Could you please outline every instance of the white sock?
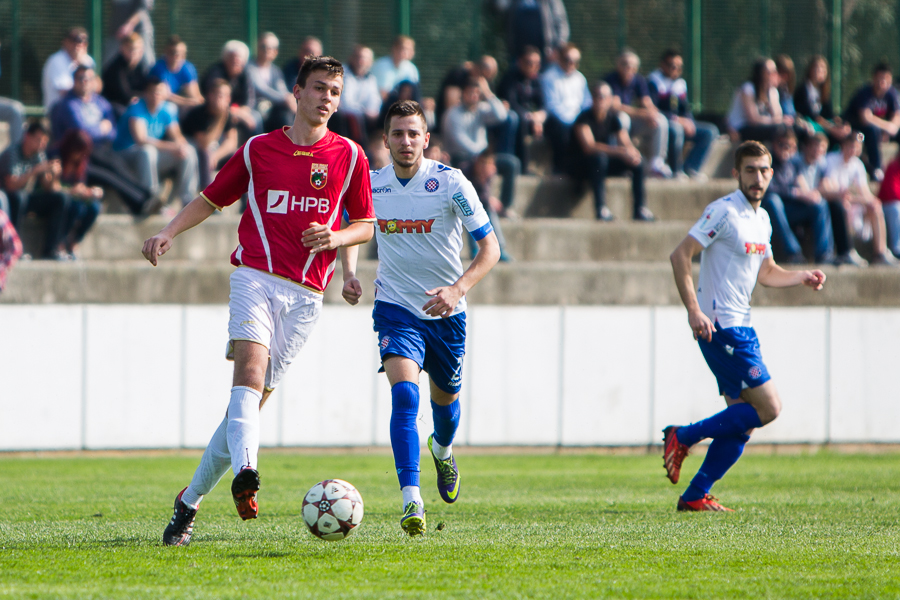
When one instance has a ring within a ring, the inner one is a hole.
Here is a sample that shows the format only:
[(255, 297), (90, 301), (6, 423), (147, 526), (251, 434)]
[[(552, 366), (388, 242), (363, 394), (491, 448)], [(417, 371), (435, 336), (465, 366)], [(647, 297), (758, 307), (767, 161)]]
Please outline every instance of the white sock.
[(231, 461), (232, 470), (236, 476), (244, 468), (251, 468), (256, 469), (260, 434), (259, 416), (262, 393), (252, 388), (243, 386), (234, 386), (232, 390), (227, 415), (226, 439)]
[(432, 435), (431, 444), (431, 448), (432, 452), (437, 459), (441, 460), (445, 460), (451, 457), (452, 453), (452, 444), (447, 446), (441, 446)]
[(421, 506), (424, 506), (424, 502), (421, 496), (419, 486), (406, 486), (401, 489), (403, 501), (403, 506), (401, 510), (404, 510), (409, 502), (415, 502)]
[(231, 463), (226, 436), (227, 418), (225, 418), (214, 433), (202, 457), (199, 465), (194, 474), (190, 484), (182, 496), (182, 501), (193, 509), (197, 509), (203, 497), (210, 492), (227, 472)]

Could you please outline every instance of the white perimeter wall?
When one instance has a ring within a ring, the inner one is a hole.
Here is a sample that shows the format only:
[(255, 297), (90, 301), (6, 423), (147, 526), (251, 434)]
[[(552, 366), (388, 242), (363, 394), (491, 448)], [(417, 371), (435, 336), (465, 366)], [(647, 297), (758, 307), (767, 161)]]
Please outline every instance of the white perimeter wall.
[[(223, 416), (231, 384), (231, 363), (224, 360), (228, 311), (226, 306), (0, 305), (0, 450), (204, 447)], [(529, 307), (475, 306), (468, 313), (468, 350), (464, 368), (463, 419), (456, 443), (478, 445), (641, 445), (660, 441), (662, 427), (697, 420), (720, 410), (724, 405), (688, 327), (684, 310), (676, 307)], [(785, 404), (781, 418), (753, 436), (761, 442), (900, 442), (900, 403), (896, 392), (900, 361), (900, 309), (816, 308), (755, 308), (754, 323), (761, 340), (763, 355)], [(369, 309), (327, 305), (312, 338), (262, 412), (264, 446), (388, 445), (391, 398), (385, 375), (376, 374), (379, 362)], [(423, 442), (432, 429), (427, 392), (420, 405), (420, 432)]]

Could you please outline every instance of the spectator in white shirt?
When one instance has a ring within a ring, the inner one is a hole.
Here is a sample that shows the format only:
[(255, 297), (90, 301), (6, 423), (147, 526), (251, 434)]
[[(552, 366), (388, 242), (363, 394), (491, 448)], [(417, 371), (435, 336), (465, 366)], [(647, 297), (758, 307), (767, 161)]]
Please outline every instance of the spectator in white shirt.
[(401, 82), (408, 81), (418, 86), (420, 77), (418, 70), (412, 61), (415, 55), (415, 41), (408, 36), (400, 35), (394, 39), (391, 49), (390, 55), (381, 57), (374, 62), (372, 72), (378, 83), (379, 90), (383, 99), (387, 98), (388, 94)]
[(577, 68), (582, 55), (574, 44), (567, 44), (559, 49), (559, 64), (552, 64), (541, 74), (541, 83), (547, 117), (544, 127), (544, 133), (551, 145), (555, 172), (565, 172), (564, 163), (567, 155), (572, 126), (579, 114), (592, 105), (591, 95), (586, 78)]
[(48, 58), (43, 67), (42, 78), (43, 106), (48, 115), (53, 105), (70, 91), (74, 84), (73, 74), (76, 69), (80, 64), (95, 69), (95, 60), (87, 54), (88, 42), (88, 32), (82, 27), (72, 27), (62, 41), (62, 48)]

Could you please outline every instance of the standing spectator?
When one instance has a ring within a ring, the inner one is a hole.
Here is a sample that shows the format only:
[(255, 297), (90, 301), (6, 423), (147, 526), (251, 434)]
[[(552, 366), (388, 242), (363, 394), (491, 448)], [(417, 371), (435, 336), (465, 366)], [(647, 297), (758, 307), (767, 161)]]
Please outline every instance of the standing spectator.
[(541, 86), (547, 117), (543, 131), (552, 147), (554, 171), (558, 173), (564, 172), (572, 126), (578, 116), (591, 105), (591, 93), (585, 76), (577, 69), (582, 55), (576, 46), (570, 43), (559, 49), (559, 64), (552, 63), (540, 76)]
[[(700, 177), (702, 167), (707, 159), (712, 142), (719, 136), (719, 129), (711, 123), (694, 121), (687, 93), (687, 83), (681, 75), (683, 68), (683, 59), (679, 51), (668, 50), (662, 55), (659, 68), (651, 73), (648, 78), (649, 89), (655, 105), (668, 122), (668, 158), (671, 169), (677, 178), (683, 173), (693, 178)], [(687, 158), (683, 158), (685, 141), (693, 141), (693, 146)]]
[(623, 125), (620, 113), (614, 107), (617, 101), (608, 82), (602, 81), (592, 89), (593, 105), (580, 114), (574, 123), (570, 146), (569, 162), (571, 174), (579, 181), (590, 179), (594, 198), (596, 219), (609, 222), (615, 218), (605, 203), (605, 183), (607, 176), (630, 172), (632, 181), (633, 207), (633, 220), (652, 221), (655, 217), (645, 205), (644, 162), (639, 150), (633, 145), (627, 130)]
[(101, 209), (101, 201), (104, 193), (101, 187), (87, 185), (88, 175), (88, 167), (93, 145), (90, 135), (84, 130), (70, 129), (64, 136), (59, 145), (61, 168), (59, 183), (60, 189), (70, 197), (65, 228), (64, 251), (69, 259), (74, 260), (78, 246), (96, 221)]
[(333, 116), (331, 122), (342, 129), (343, 134), (357, 142), (364, 148), (368, 147), (369, 132), (379, 128), (378, 118), (382, 107), (382, 100), (375, 77), (371, 72), (374, 59), (373, 51), (367, 47), (358, 44), (354, 48), (348, 63), (344, 65), (344, 86), (341, 99), (341, 110)]
[(224, 79), (230, 84), (231, 88), (232, 101), (231, 112), (239, 129), (239, 138), (242, 143), (252, 136), (262, 132), (262, 119), (259, 113), (255, 110), (256, 100), (255, 90), (251, 82), (246, 68), (249, 57), (249, 49), (246, 44), (238, 40), (230, 40), (224, 44), (221, 54), (221, 60), (210, 67), (204, 76), (202, 88), (204, 95), (214, 79)]
[[(646, 79), (638, 71), (640, 67), (640, 60), (636, 53), (629, 49), (624, 49), (616, 59), (616, 70), (606, 75), (604, 79), (610, 86), (614, 95), (618, 98), (619, 110), (630, 118), (624, 121), (631, 135), (649, 138), (648, 142), (651, 174), (659, 177), (670, 178), (673, 174), (666, 162), (666, 158), (669, 145), (668, 138), (668, 120), (657, 108), (652, 99)], [(626, 124), (630, 120), (630, 127)]]
[(562, 0), (497, 0), (498, 8), (507, 11), (506, 19), (507, 25), (507, 47), (511, 61), (518, 57), (526, 46), (536, 47), (540, 51), (542, 60), (553, 61), (556, 49), (569, 42), (570, 30), (565, 6)]
[(24, 121), (24, 106), (21, 102), (0, 96), (0, 122), (6, 122), (9, 126), (9, 145), (13, 145), (18, 144), (22, 136)]
[(811, 232), (815, 241), (815, 263), (831, 263), (835, 257), (831, 221), (827, 202), (823, 201), (821, 193), (807, 182), (801, 173), (807, 166), (797, 154), (797, 138), (792, 130), (788, 130), (775, 141), (772, 165), (773, 177), (760, 206), (768, 212), (773, 230), (772, 238), (775, 245), (786, 257), (785, 262), (793, 264), (802, 264), (806, 262), (802, 252), (802, 248), (794, 232), (797, 228), (802, 227)]
[(230, 111), (231, 101), (231, 87), (225, 80), (220, 79), (213, 81), (206, 95), (206, 103), (191, 109), (181, 121), (182, 132), (196, 150), (198, 161), (200, 189), (205, 189), (212, 181), (214, 173), (234, 154), (238, 147), (238, 132), (234, 125)]
[(52, 106), (72, 88), (74, 83), (73, 76), (75, 69), (80, 65), (95, 67), (94, 59), (87, 54), (88, 40), (87, 31), (82, 27), (72, 27), (62, 42), (62, 48), (48, 58), (43, 67), (42, 78), (43, 105), (46, 113), (49, 114)]
[[(178, 124), (175, 106), (165, 100), (170, 93), (166, 83), (150, 76), (143, 98), (129, 107), (120, 120), (114, 149), (121, 152), (142, 185), (149, 189), (157, 201), (160, 190), (160, 177), (172, 173), (175, 179), (172, 194), (185, 204), (192, 200), (197, 190), (198, 180), (197, 153), (182, 134)], [(152, 212), (153, 203), (144, 212)]]
[(885, 171), (885, 175), (879, 190), (878, 197), (881, 201), (885, 217), (886, 231), (886, 240), (888, 248), (896, 257), (900, 259), (900, 155), (897, 155), (888, 165)]
[[(449, 110), (444, 116), (443, 131), (443, 142), (455, 166), (463, 166), (471, 162), (488, 148), (488, 126), (502, 122), (507, 118), (507, 110), (502, 103), (492, 92), (485, 78), (481, 77), (468, 81), (462, 90), (462, 103)], [(501, 216), (510, 211), (514, 199), (515, 183), (521, 168), (519, 160), (512, 154), (498, 152), (494, 155), (494, 159), (503, 179), (500, 199), (502, 204)]]
[(8, 147), (0, 156), (0, 182), (10, 201), (10, 217), (15, 228), (20, 230), (26, 214), (33, 213), (45, 220), (44, 239), (41, 257), (47, 259), (68, 259), (67, 255), (59, 253), (65, 236), (65, 230), (69, 199), (66, 195), (53, 189), (61, 170), (59, 160), (48, 160), (45, 150), (49, 141), (49, 133), (41, 121), (31, 121), (19, 145)]
[(0, 210), (0, 293), (5, 287), (8, 273), (22, 255), (23, 251), (21, 241), (7, 214), (2, 210)]
[(883, 177), (880, 143), (887, 140), (898, 141), (898, 130), (900, 130), (900, 97), (892, 84), (892, 68), (886, 63), (878, 63), (873, 70), (872, 81), (861, 88), (853, 95), (844, 113), (844, 118), (852, 128), (864, 133), (869, 172), (875, 181), (881, 181)]
[(544, 124), (547, 117), (539, 78), (541, 66), (540, 51), (534, 46), (526, 46), (518, 58), (514, 66), (509, 69), (499, 84), (498, 94), (519, 117), (519, 126), (517, 130), (515, 145), (515, 153), (522, 165), (522, 172), (527, 174), (529, 161), (527, 136), (532, 136), (536, 139), (542, 139)]
[(104, 97), (112, 104), (117, 116), (121, 116), (129, 105), (137, 101), (143, 91), (149, 72), (149, 68), (144, 60), (144, 41), (138, 33), (133, 32), (121, 40), (119, 51), (103, 71), (102, 77)]
[(321, 40), (314, 36), (306, 36), (298, 49), (297, 56), (288, 62), (283, 68), (284, 79), (286, 83), (292, 87), (296, 79), (301, 66), (307, 56), (321, 56), (324, 54), (323, 47)]
[[(851, 222), (858, 221), (851, 228), (851, 233), (862, 233), (865, 227), (861, 219), (852, 219), (854, 215), (864, 216), (870, 227), (873, 247), (873, 255), (872, 264), (895, 265), (898, 261), (887, 250), (885, 230), (885, 219), (881, 204), (871, 192), (865, 167), (859, 157), (862, 152), (864, 137), (862, 133), (853, 131), (841, 144), (840, 150), (828, 154), (826, 158), (826, 171), (825, 196), (829, 201), (841, 203), (847, 213), (851, 215)], [(865, 263), (852, 248), (846, 256), (838, 256), (839, 264), (852, 264), (864, 267)]]
[(105, 45), (103, 62), (108, 65), (116, 51), (117, 45), (132, 34), (137, 33), (145, 41), (145, 50), (143, 58), (144, 68), (149, 69), (155, 63), (154, 40), (154, 30), (150, 12), (153, 8), (155, 0), (112, 0), (112, 13), (108, 23), (111, 34)]
[(197, 106), (204, 101), (199, 87), (197, 71), (194, 65), (187, 60), (187, 46), (178, 35), (171, 35), (168, 41), (164, 58), (158, 59), (148, 75), (165, 82), (170, 90), (170, 96), (166, 99), (180, 108)]
[(764, 141), (770, 141), (783, 134), (788, 125), (783, 118), (777, 86), (778, 75), (774, 60), (763, 58), (756, 61), (752, 69), (750, 80), (742, 84), (735, 94), (727, 119), (730, 134), (733, 139)]
[(392, 43), (390, 54), (374, 61), (372, 72), (376, 79), (381, 95), (385, 99), (400, 82), (406, 81), (410, 82), (416, 86), (416, 96), (418, 96), (419, 73), (412, 61), (415, 55), (415, 42), (410, 36), (398, 35)]
[(825, 133), (832, 141), (839, 142), (849, 135), (851, 128), (838, 116), (834, 112), (831, 97), (831, 81), (828, 62), (822, 55), (815, 55), (809, 60), (803, 82), (794, 90), (794, 104), (798, 117), (804, 119), (812, 127), (813, 131)]
[(278, 55), (279, 49), (279, 40), (273, 32), (265, 32), (259, 37), (256, 60), (251, 62), (247, 67), (247, 72), (256, 97), (256, 104), (255, 108), (263, 120), (263, 129), (267, 132), (289, 125), (293, 122), (296, 111), (296, 100), (288, 89), (281, 69), (273, 64)]

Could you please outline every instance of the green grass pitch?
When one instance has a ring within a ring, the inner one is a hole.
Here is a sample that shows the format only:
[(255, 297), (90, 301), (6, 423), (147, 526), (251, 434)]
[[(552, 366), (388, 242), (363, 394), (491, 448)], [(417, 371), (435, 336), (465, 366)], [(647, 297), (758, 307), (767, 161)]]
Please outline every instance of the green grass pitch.
[[(738, 510), (730, 514), (675, 513), (675, 502), (686, 481), (674, 487), (665, 479), (660, 455), (589, 453), (463, 453), (458, 457), (462, 476), (461, 500), (450, 506), (439, 501), (431, 460), (423, 461), (423, 492), (427, 505), (428, 534), (423, 538), (407, 538), (399, 528), (400, 500), (390, 455), (381, 450), (369, 452), (262, 451), (261, 465), (260, 519), (243, 523), (231, 503), (228, 476), (200, 507), (190, 548), (167, 548), (160, 543), (175, 494), (190, 480), (199, 453), (40, 457), (0, 454), (0, 476), (5, 485), (0, 526), (0, 598), (181, 598), (463, 598), (899, 598), (900, 590), (900, 453), (846, 454), (826, 450), (808, 455), (749, 453), (715, 490), (722, 503)], [(299, 517), (303, 493), (316, 481), (336, 477), (351, 481), (364, 496), (366, 512), (362, 526), (346, 541), (329, 543), (311, 537)], [(685, 461), (686, 480), (694, 473), (701, 459), (693, 456)]]

